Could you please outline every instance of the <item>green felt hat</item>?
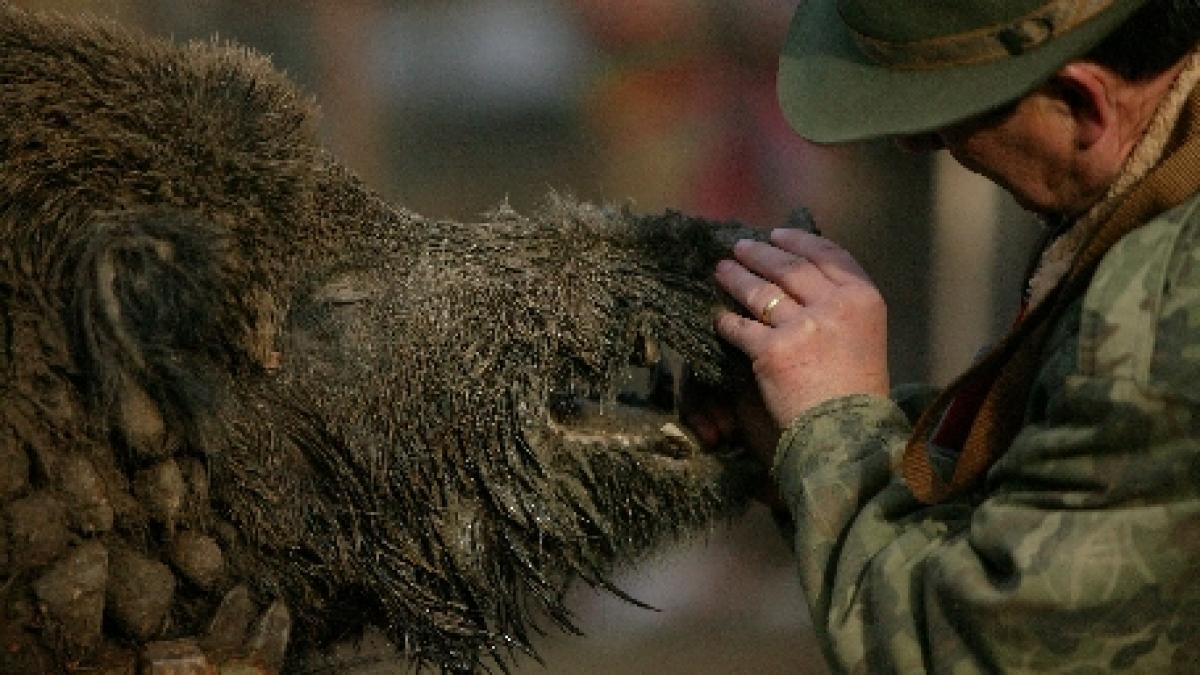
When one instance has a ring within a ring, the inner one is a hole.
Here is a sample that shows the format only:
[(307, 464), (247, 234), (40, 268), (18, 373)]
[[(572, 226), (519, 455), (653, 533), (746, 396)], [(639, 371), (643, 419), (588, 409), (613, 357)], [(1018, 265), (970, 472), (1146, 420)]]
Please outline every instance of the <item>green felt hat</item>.
[(829, 143), (926, 132), (946, 126), (1011, 102), (1037, 87), (1068, 61), (1086, 54), (1142, 5), (1146, 0), (805, 0), (794, 16), (780, 62), (778, 88), (782, 109), (797, 133), (816, 142)]

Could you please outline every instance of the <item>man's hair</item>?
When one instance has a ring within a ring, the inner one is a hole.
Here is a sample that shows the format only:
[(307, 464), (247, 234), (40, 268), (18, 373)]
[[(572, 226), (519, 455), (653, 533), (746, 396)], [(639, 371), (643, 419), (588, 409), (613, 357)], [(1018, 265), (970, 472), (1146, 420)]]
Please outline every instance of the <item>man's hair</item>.
[(1110, 68), (1128, 80), (1136, 81), (1161, 73), (1177, 62), (1197, 46), (1200, 41), (1200, 0), (1149, 0), (1120, 27), (1089, 53), (1085, 58)]

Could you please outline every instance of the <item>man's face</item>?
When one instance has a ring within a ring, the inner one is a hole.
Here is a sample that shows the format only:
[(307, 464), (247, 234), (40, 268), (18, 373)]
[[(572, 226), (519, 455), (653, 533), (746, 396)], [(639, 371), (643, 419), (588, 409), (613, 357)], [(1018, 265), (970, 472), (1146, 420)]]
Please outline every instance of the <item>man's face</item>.
[(1037, 91), (1007, 107), (931, 133), (897, 139), (901, 146), (911, 150), (947, 149), (963, 166), (990, 179), (1010, 193), (1021, 206), (1039, 214), (1078, 216), (1101, 197), (1116, 172), (1098, 166), (1075, 145), (1071, 111), (1057, 99)]

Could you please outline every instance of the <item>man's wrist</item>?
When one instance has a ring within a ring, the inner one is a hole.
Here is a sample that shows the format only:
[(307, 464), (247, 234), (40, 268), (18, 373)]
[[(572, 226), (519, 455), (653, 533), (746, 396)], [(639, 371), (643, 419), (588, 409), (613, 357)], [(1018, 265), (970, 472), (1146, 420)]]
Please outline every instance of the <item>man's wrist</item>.
[(873, 394), (854, 394), (827, 400), (807, 410), (792, 421), (782, 434), (776, 450), (771, 472), (785, 500), (799, 487), (793, 483), (829, 464), (839, 464), (891, 446), (891, 441), (907, 439), (911, 426), (903, 412), (890, 398)]

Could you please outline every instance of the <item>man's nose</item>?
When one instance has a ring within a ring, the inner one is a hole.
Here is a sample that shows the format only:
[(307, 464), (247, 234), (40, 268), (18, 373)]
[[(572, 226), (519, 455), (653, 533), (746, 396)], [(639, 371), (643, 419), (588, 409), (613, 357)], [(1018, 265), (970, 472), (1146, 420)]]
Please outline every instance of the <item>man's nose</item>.
[(922, 154), (935, 151), (945, 148), (945, 143), (940, 134), (933, 132), (928, 133), (899, 136), (895, 137), (895, 142), (898, 147), (907, 152)]

